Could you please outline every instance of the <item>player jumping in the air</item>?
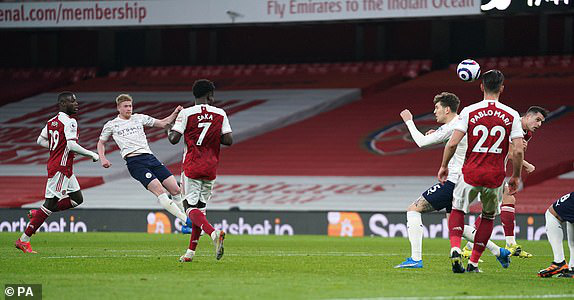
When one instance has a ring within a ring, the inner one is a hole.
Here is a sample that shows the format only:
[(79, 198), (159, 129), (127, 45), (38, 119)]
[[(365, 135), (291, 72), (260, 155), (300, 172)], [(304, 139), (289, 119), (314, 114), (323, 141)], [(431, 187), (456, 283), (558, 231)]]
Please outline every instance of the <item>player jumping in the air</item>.
[[(102, 130), (97, 146), (98, 152), (101, 158), (101, 166), (108, 169), (112, 165), (105, 155), (105, 145), (111, 135), (120, 149), (121, 156), (126, 160), (126, 164), (131, 176), (142, 184), (148, 190), (156, 196), (161, 206), (183, 222), (182, 232), (188, 232), (190, 224), (184, 212), (181, 202), (180, 188), (175, 178), (171, 173), (153, 154), (149, 147), (144, 127), (155, 127), (168, 129), (174, 121), (182, 106), (177, 107), (167, 118), (157, 119), (144, 114), (132, 114), (133, 106), (133, 100), (131, 96), (126, 94), (121, 94), (115, 100), (119, 114), (116, 118), (106, 122)], [(171, 194), (173, 201), (169, 198), (167, 192)]]

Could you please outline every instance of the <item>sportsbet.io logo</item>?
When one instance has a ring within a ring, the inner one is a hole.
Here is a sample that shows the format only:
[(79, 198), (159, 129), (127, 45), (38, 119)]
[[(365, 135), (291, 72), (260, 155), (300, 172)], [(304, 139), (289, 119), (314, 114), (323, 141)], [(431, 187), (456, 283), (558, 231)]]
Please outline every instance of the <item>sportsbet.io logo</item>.
[(42, 299), (42, 284), (6, 284), (4, 290), (5, 299)]

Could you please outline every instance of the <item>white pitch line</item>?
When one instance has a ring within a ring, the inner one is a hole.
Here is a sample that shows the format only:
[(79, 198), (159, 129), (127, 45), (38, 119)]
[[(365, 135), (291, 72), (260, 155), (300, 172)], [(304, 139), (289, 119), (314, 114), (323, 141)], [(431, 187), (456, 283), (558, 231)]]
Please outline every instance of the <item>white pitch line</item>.
[[(268, 256), (285, 257), (381, 257), (402, 256), (406, 255), (403, 253), (399, 254), (395, 253), (365, 253), (331, 252), (312, 253), (298, 252), (265, 251), (263, 252), (259, 252), (246, 254), (226, 253), (226, 256), (249, 257), (264, 257)], [(119, 253), (116, 255), (81, 255), (59, 256), (51, 256), (41, 257), (41, 259), (66, 259), (89, 258), (108, 258), (153, 257), (160, 257), (164, 256), (167, 257), (180, 256), (175, 254), (166, 255), (164, 252), (155, 254), (153, 254), (153, 250), (143, 250), (137, 252), (149, 252), (152, 254), (118, 254), (122, 252), (131, 253), (135, 251), (123, 250), (109, 251), (104, 252), (112, 252)], [(424, 256), (444, 257), (447, 258), (447, 255), (439, 254), (425, 254)], [(196, 254), (196, 256), (211, 256), (211, 254), (203, 253), (205, 254)]]
[[(367, 253), (346, 253), (342, 252), (330, 253), (303, 253), (267, 252), (260, 253), (240, 254), (228, 253), (224, 254), (227, 256), (250, 257), (279, 256), (277, 257), (303, 257), (307, 256), (324, 257), (375, 257), (396, 256), (400, 256), (405, 254), (397, 254), (381, 253), (377, 254)], [(142, 257), (155, 257), (162, 256), (169, 257), (178, 256), (180, 255), (152, 254), (127, 254), (123, 255), (120, 254), (116, 255), (81, 255), (59, 256), (51, 256), (41, 257), (41, 259), (64, 259), (87, 258), (119, 258)], [(196, 256), (211, 256), (211, 254), (196, 254)], [(430, 254), (433, 256), (443, 256), (447, 257), (446, 255)]]
[(460, 296), (441, 296), (419, 297), (388, 297), (366, 298), (342, 298), (330, 299), (333, 300), (439, 300), (468, 299), (473, 299), (477, 300), (484, 299), (549, 299), (570, 298), (574, 298), (574, 294), (546, 294), (544, 295), (495, 295), (473, 296), (468, 295)]

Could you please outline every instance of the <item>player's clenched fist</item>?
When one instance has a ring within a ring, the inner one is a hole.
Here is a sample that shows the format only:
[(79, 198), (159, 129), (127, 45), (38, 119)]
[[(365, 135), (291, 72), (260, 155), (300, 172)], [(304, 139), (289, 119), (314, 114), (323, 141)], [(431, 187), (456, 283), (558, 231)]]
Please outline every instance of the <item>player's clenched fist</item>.
[(401, 111), (400, 115), (405, 122), (409, 120), (412, 120), (413, 118), (412, 114), (411, 113), (408, 109), (404, 109), (406, 110)]
[(111, 167), (112, 165), (112, 164), (109, 160), (105, 159), (102, 159), (101, 162), (102, 167), (107, 168)]

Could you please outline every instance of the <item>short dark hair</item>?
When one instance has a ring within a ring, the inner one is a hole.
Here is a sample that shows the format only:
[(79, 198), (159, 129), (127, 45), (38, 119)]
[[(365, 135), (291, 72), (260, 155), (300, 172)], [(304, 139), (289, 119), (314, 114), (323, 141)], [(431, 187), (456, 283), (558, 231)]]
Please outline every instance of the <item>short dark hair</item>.
[(542, 107), (538, 106), (532, 106), (527, 110), (526, 114), (534, 114), (539, 113), (545, 118), (546, 118), (549, 112), (549, 111)]
[(72, 92), (68, 91), (64, 91), (64, 92), (59, 93), (57, 99), (58, 99), (58, 103), (62, 103), (70, 98), (75, 98), (75, 94)]
[(488, 71), (481, 76), (483, 85), (486, 92), (495, 93), (499, 93), (504, 81), (504, 76), (502, 72), (498, 70), (494, 69)]
[(201, 98), (206, 96), (210, 93), (214, 92), (215, 88), (214, 84), (210, 80), (204, 79), (200, 79), (195, 81), (192, 88), (194, 97), (197, 98)]
[(458, 110), (460, 104), (460, 100), (459, 99), (455, 94), (447, 92), (442, 92), (434, 97), (434, 102), (435, 104), (440, 102), (440, 104), (444, 107), (448, 107), (450, 108), (452, 112), (456, 113)]

